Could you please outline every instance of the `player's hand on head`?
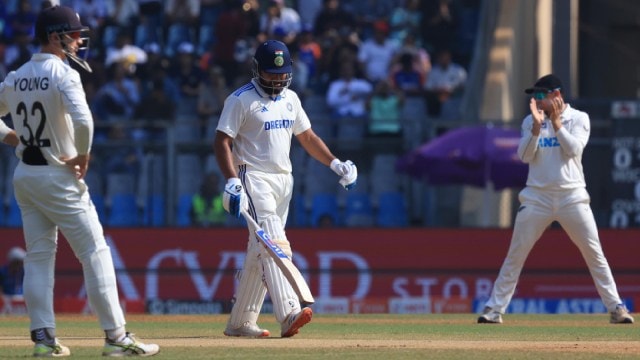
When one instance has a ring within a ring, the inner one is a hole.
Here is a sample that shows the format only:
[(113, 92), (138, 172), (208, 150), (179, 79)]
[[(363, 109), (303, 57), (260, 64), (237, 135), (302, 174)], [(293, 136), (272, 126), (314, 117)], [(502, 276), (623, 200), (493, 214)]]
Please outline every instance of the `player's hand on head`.
[(330, 167), (337, 175), (341, 177), (339, 182), (347, 191), (355, 187), (357, 180), (357, 167), (352, 161), (348, 160), (343, 162), (338, 159), (335, 159), (331, 162)]
[(229, 178), (225, 187), (223, 197), (223, 206), (226, 211), (238, 218), (241, 216), (241, 210), (244, 209), (244, 210), (248, 209), (248, 201), (247, 196), (239, 178)]

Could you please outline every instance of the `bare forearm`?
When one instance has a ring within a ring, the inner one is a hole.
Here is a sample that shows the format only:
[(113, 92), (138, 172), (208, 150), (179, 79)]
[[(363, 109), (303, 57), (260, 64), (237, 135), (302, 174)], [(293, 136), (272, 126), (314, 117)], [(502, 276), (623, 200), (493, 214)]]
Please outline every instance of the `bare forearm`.
[(301, 144), (307, 153), (315, 159), (327, 166), (329, 166), (332, 160), (336, 158), (331, 152), (327, 146), (322, 139), (317, 136), (311, 129), (310, 129), (305, 132), (299, 135), (298, 138)]
[(218, 132), (215, 139), (214, 144), (214, 154), (221, 172), (226, 179), (237, 177), (236, 171), (233, 165), (233, 159), (231, 147), (231, 138), (225, 134)]
[(19, 143), (19, 139), (16, 134), (15, 131), (11, 131), (6, 135), (2, 141), (6, 144), (16, 147)]

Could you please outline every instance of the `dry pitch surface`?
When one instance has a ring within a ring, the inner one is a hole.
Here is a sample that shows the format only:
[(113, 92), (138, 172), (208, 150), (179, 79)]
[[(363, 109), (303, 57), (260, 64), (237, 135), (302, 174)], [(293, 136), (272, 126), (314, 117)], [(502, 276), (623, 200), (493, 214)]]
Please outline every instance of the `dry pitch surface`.
[[(245, 339), (225, 337), (222, 333), (227, 319), (226, 315), (162, 316), (128, 315), (129, 330), (138, 334), (144, 341), (158, 343), (162, 348), (160, 357), (187, 359), (224, 358), (290, 358), (393, 359), (397, 358), (470, 359), (609, 359), (640, 359), (640, 328), (636, 325), (610, 325), (605, 315), (507, 315), (503, 325), (475, 324), (475, 314), (401, 316), (395, 315), (350, 315), (340, 316), (318, 315), (293, 338), (279, 339), (279, 328), (271, 314), (262, 314), (260, 325), (270, 330), (273, 336), (266, 339)], [(74, 357), (91, 357), (98, 353), (103, 340), (94, 316), (58, 315), (58, 335), (72, 350)], [(29, 356), (32, 344), (27, 335), (28, 321), (25, 317), (0, 317), (0, 358), (19, 358)]]

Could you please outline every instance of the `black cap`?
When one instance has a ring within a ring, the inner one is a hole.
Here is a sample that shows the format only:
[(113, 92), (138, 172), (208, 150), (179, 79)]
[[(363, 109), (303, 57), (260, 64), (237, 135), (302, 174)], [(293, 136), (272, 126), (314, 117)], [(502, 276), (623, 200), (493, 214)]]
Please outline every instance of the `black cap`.
[(268, 73), (274, 73), (279, 74), (292, 72), (292, 63), (289, 51), (285, 44), (276, 40), (269, 40), (259, 45), (255, 53), (254, 58), (258, 65), (259, 69)]
[(562, 83), (559, 78), (552, 74), (549, 74), (542, 77), (535, 82), (534, 86), (525, 90), (525, 93), (530, 94), (534, 92), (547, 92), (562, 88)]
[(35, 27), (35, 34), (38, 39), (43, 40), (47, 39), (48, 35), (53, 32), (63, 33), (68, 32), (87, 30), (90, 28), (82, 25), (78, 14), (71, 8), (64, 6), (53, 6), (42, 10), (37, 17)]

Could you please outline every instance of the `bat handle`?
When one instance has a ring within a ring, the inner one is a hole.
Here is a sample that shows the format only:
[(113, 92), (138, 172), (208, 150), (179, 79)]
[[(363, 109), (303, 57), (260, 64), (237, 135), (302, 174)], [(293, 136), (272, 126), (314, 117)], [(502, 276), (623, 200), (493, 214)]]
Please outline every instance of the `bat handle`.
[(247, 211), (246, 209), (241, 209), (241, 213), (249, 224), (255, 229), (260, 229), (260, 227), (257, 223)]
[(253, 231), (256, 232), (262, 230), (262, 229), (260, 226), (253, 218), (248, 212), (246, 209), (243, 209), (242, 208), (241, 213), (244, 217), (251, 228), (253, 228)]

